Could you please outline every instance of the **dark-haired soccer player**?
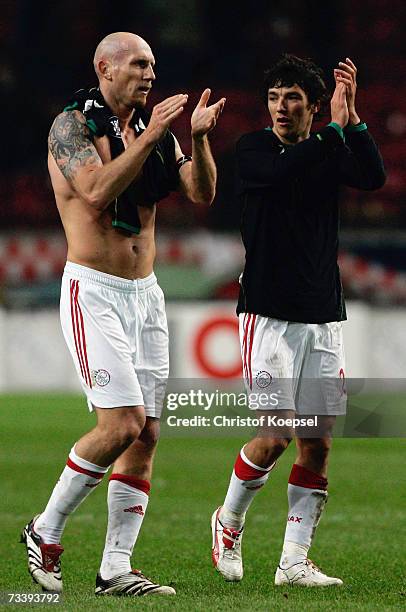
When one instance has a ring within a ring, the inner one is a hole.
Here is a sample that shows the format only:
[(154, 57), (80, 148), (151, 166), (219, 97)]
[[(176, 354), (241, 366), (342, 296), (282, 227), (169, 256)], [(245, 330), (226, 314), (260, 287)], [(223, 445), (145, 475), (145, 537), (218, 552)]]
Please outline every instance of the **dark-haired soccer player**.
[(237, 144), (238, 193), (242, 201), (242, 237), (246, 251), (245, 269), (242, 275), (238, 308), (244, 375), (249, 396), (274, 389), (280, 391), (278, 406), (261, 404), (261, 415), (291, 418), (295, 415), (317, 415), (324, 428), (311, 437), (310, 429), (301, 433), (288, 425), (280, 429), (272, 423), (244, 446), (237, 457), (224, 504), (214, 512), (212, 519), (213, 542), (212, 555), (214, 566), (227, 580), (237, 581), (243, 578), (241, 542), (246, 512), (258, 490), (265, 484), (276, 461), (295, 436), (298, 453), (288, 483), (288, 517), (281, 559), (275, 577), (275, 585), (294, 584), (304, 586), (342, 585), (342, 580), (324, 575), (308, 558), (308, 552), (327, 497), (327, 464), (335, 415), (345, 413), (345, 393), (340, 385), (328, 383), (344, 377), (344, 358), (341, 322), (347, 318), (337, 262), (338, 238), (338, 192), (341, 184), (368, 191), (380, 188), (385, 183), (385, 170), (376, 145), (355, 109), (356, 67), (348, 57), (334, 72), (335, 89), (330, 102), (331, 122), (316, 133), (310, 134), (313, 119), (327, 97), (321, 70), (311, 61), (285, 54), (266, 74), (264, 95), (273, 126), (243, 136)]

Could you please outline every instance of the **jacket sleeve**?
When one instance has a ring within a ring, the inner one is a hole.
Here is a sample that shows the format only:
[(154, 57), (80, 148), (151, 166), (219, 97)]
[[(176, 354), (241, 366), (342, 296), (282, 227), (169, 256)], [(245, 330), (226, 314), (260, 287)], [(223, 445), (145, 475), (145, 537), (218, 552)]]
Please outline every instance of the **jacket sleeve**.
[(363, 190), (373, 190), (378, 189), (383, 186), (386, 180), (386, 174), (382, 158), (378, 148), (373, 138), (366, 128), (365, 123), (360, 131), (345, 130), (346, 147), (343, 153), (340, 168), (340, 182), (345, 185)]
[(344, 148), (344, 141), (334, 127), (327, 126), (295, 146), (285, 146), (276, 144), (271, 135), (267, 136), (260, 133), (245, 135), (238, 141), (236, 152), (237, 174), (245, 189), (255, 189), (272, 186), (291, 179), (327, 157), (338, 149)]

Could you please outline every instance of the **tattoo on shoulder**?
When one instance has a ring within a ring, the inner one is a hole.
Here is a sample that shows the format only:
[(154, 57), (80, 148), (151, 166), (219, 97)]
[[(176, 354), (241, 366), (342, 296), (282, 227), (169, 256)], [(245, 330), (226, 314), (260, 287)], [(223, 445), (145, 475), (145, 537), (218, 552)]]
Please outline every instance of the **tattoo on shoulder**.
[(51, 128), (48, 139), (49, 149), (56, 162), (66, 179), (72, 179), (76, 171), (81, 167), (88, 165), (100, 165), (101, 161), (96, 149), (91, 141), (89, 128), (86, 125), (85, 119), (82, 114), (77, 111), (66, 111), (57, 116)]

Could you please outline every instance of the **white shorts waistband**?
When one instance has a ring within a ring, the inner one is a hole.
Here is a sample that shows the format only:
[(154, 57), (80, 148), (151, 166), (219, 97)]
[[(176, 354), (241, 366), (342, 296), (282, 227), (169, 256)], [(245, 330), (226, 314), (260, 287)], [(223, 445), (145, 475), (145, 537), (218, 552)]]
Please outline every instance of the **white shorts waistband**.
[(100, 285), (124, 292), (140, 292), (149, 290), (157, 284), (157, 278), (153, 272), (145, 278), (140, 278), (132, 280), (112, 275), (87, 267), (71, 262), (67, 261), (64, 270), (64, 275), (76, 279), (84, 279)]

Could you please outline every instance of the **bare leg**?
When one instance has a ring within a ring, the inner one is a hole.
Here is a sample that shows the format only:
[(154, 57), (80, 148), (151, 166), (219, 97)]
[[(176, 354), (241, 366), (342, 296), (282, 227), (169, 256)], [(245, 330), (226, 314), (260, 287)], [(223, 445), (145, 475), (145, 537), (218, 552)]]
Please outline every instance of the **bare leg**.
[(318, 417), (321, 421), (321, 432), (323, 435), (318, 438), (310, 438), (299, 435), (296, 439), (297, 455), (295, 463), (327, 479), (328, 458), (332, 445), (332, 440), (331, 433), (335, 423), (335, 416), (332, 417)]
[(101, 466), (109, 466), (138, 438), (145, 425), (145, 412), (142, 406), (135, 407), (126, 407), (110, 409), (104, 409), (96, 408), (97, 419), (98, 419), (96, 427), (85, 435), (76, 443), (75, 450), (79, 456), (86, 460)]
[(52, 493), (44, 512), (38, 517), (35, 523), (35, 529), (43, 539), (45, 543), (59, 543), (68, 517), (84, 500), (101, 481), (110, 464), (138, 437), (145, 422), (145, 414), (143, 406), (108, 409), (95, 408), (98, 421), (96, 427), (80, 439), (71, 451), (68, 461)]
[(106, 540), (100, 571), (101, 576), (105, 580), (128, 574), (131, 570), (131, 556), (142, 525), (143, 520), (148, 504), (153, 460), (159, 436), (159, 419), (147, 417), (145, 426), (140, 435), (115, 461), (112, 475), (110, 479), (108, 495), (108, 503), (109, 513)]
[(131, 474), (136, 476), (141, 479), (150, 480), (152, 475), (153, 461), (158, 443), (160, 428), (160, 422), (158, 418), (146, 417), (146, 423), (139, 436), (117, 459), (114, 464), (114, 472), (125, 474)]

